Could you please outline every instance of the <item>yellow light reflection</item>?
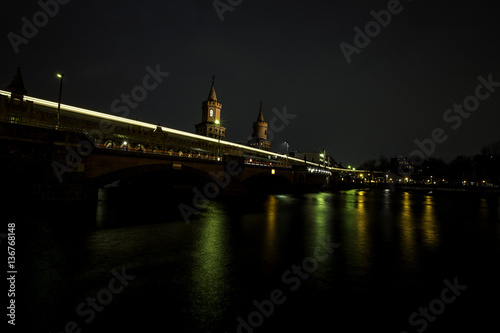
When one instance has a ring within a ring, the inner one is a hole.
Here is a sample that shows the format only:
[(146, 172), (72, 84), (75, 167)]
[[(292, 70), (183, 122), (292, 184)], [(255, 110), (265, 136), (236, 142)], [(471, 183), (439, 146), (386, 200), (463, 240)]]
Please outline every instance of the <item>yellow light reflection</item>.
[(266, 269), (271, 270), (273, 267), (275, 262), (277, 249), (276, 229), (277, 217), (278, 213), (279, 201), (277, 197), (273, 195), (270, 195), (266, 203), (266, 207), (267, 215), (266, 213), (265, 238), (265, 246), (263, 249), (263, 258), (265, 258), (266, 265)]
[(439, 234), (437, 226), (437, 218), (435, 214), (435, 207), (434, 198), (431, 196), (426, 196), (425, 201), (425, 206), (423, 207), (422, 226), (423, 239), (426, 245), (427, 246), (433, 248), (438, 244), (439, 240)]
[(402, 241), (401, 245), (402, 249), (402, 258), (412, 265), (415, 264), (417, 259), (417, 255), (416, 232), (415, 221), (412, 210), (411, 203), (411, 194), (405, 191), (402, 195), (402, 207), (400, 219), (400, 225), (402, 236)]
[(366, 208), (366, 191), (357, 191), (356, 210), (356, 231), (357, 235), (358, 251), (357, 256), (362, 264), (367, 267), (369, 261), (368, 257), (371, 252), (370, 248), (371, 244), (368, 230), (369, 224), (369, 215)]

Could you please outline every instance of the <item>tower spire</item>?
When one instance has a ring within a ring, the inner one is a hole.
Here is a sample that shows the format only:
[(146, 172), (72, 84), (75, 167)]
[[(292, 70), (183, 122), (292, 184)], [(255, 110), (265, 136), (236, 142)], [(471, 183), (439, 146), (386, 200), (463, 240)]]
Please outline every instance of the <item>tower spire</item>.
[(265, 150), (271, 150), (271, 142), (268, 138), (267, 134), (268, 124), (264, 121), (262, 101), (260, 101), (260, 108), (258, 116), (257, 121), (253, 123), (253, 130), (252, 139), (249, 140), (248, 143), (250, 146)]
[(221, 113), (222, 105), (217, 99), (215, 88), (215, 74), (212, 77), (212, 84), (207, 100), (202, 102), (202, 113), (201, 122), (195, 125), (195, 130), (197, 134), (214, 138), (223, 139), (225, 138), (226, 127), (221, 124)]
[(214, 84), (215, 79), (215, 75), (213, 75), (212, 78), (212, 84), (208, 97), (207, 101), (215, 101), (216, 103), (217, 99)]
[(13, 78), (10, 83), (6, 88), (6, 90), (11, 92), (13, 96), (18, 96), (16, 97), (22, 96), (27, 94), (27, 90), (25, 89), (23, 81), (20, 67), (19, 66)]
[(257, 122), (264, 122), (263, 109), (262, 105), (262, 101), (260, 101), (260, 109), (258, 117)]

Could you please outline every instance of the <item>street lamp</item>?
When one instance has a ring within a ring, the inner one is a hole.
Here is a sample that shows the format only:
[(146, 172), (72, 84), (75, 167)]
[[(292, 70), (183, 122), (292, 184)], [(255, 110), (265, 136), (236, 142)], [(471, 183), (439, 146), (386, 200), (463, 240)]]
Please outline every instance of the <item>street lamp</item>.
[(62, 88), (63, 84), (64, 74), (60, 73), (58, 73), (57, 76), (60, 80), (59, 99), (58, 103), (57, 118), (56, 130), (59, 128), (60, 124), (60, 109), (62, 93)]
[(287, 162), (288, 164), (289, 150), (289, 142), (287, 141), (285, 141), (286, 146), (286, 150)]
[(220, 139), (221, 135), (220, 130), (221, 132), (221, 124), (219, 119), (216, 119), (214, 123), (218, 125), (218, 162), (220, 159)]

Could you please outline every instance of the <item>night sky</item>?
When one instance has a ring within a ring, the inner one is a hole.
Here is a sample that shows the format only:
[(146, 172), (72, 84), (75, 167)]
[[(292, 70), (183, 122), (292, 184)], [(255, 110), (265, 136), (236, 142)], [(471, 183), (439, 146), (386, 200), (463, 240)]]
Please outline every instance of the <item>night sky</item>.
[[(2, 59), (0, 70), (0, 88), (5, 89), (19, 65), (22, 69), (25, 86), (31, 96), (57, 101), (59, 82), (55, 75), (59, 71), (64, 72), (63, 103), (110, 113), (112, 102), (141, 85), (149, 67), (170, 73), (155, 89), (147, 92), (147, 97), (131, 110), (130, 117), (191, 132), (201, 119), (201, 102), (207, 98), (213, 75), (218, 99), (223, 104), (222, 120), (227, 129), (227, 139), (236, 142), (246, 141), (258, 116), (259, 101), (263, 102), (266, 122), (275, 117), (274, 109), (296, 116), (284, 127), (279, 120), (275, 123), (280, 129), (273, 137), (273, 151), (285, 152), (284, 141), (290, 141), (290, 150), (313, 151), (323, 149), (344, 165), (358, 165), (366, 160), (385, 156), (408, 155), (418, 147), (414, 141), (431, 138), (433, 129), (441, 128), (447, 137), (443, 143), (437, 143), (431, 156), (449, 160), (460, 154), (477, 154), (485, 144), (500, 140), (500, 87), (495, 88), (466, 119), (446, 122), (443, 117), (447, 110), (475, 93), (479, 75), (500, 83), (499, 13), (493, 2), (479, 1), (472, 2), (415, 0), (389, 1), (268, 1), (232, 0), (231, 11), (222, 9), (222, 21), (211, 0), (153, 1), (85, 1), (71, 0), (50, 17), (38, 14), (42, 9), (36, 1), (12, 1), (2, 5), (0, 24)], [(388, 4), (396, 12), (386, 26), (370, 32), (374, 37), (347, 60), (339, 45), (343, 42), (355, 46), (355, 26), (364, 31), (366, 23), (375, 20), (370, 11), (387, 10)], [(34, 14), (40, 26), (37, 33), (13, 47), (13, 33), (22, 37), (23, 17), (32, 23)], [(484, 95), (489, 91), (484, 87), (480, 92)]]

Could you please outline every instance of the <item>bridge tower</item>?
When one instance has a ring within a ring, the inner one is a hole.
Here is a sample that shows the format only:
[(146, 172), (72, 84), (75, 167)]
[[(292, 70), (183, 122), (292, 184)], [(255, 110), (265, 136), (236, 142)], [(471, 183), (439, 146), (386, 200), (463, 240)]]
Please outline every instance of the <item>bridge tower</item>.
[(263, 111), (262, 106), (262, 100), (260, 103), (260, 109), (257, 121), (253, 123), (253, 130), (252, 139), (248, 142), (250, 146), (261, 149), (266, 150), (271, 150), (271, 141), (267, 139), (267, 135), (268, 123), (264, 121)]
[(25, 89), (23, 81), (20, 67), (19, 67), (16, 72), (10, 84), (7, 86), (6, 90), (10, 92), (11, 92), (11, 97), (15, 99), (23, 100), (23, 96), (27, 94), (27, 90)]
[(214, 138), (219, 139), (224, 139), (225, 137), (226, 127), (223, 126), (220, 119), (221, 115), (222, 104), (217, 101), (217, 98), (214, 85), (215, 75), (212, 78), (212, 85), (208, 97), (206, 101), (202, 102), (202, 119), (200, 123), (195, 125), (195, 130), (197, 134)]

